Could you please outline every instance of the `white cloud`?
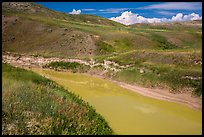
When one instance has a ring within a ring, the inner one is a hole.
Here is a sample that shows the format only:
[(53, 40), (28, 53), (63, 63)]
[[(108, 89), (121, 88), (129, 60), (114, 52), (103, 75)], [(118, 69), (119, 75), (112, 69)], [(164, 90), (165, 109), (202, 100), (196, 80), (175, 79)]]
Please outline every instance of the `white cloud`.
[(167, 22), (184, 21), (198, 20), (202, 20), (202, 17), (199, 16), (199, 14), (192, 13), (188, 15), (183, 15), (182, 13), (178, 13), (177, 15), (172, 17), (171, 19), (163, 18), (146, 18), (142, 16), (140, 16), (137, 14), (133, 13), (130, 11), (126, 11), (122, 13), (121, 16), (109, 18), (111, 20), (127, 25), (129, 25), (137, 23), (154, 23)]
[(172, 21), (187, 21), (198, 20), (202, 20), (202, 16), (201, 18), (198, 14), (192, 13), (188, 15), (183, 15), (182, 13), (178, 13), (177, 15), (172, 17)]
[(183, 19), (183, 14), (182, 13), (178, 13), (177, 15), (172, 17), (172, 21), (182, 21)]
[(80, 14), (81, 12), (81, 10), (76, 10), (74, 8), (72, 12), (69, 12), (69, 14)]
[(130, 11), (126, 11), (122, 13), (121, 16), (115, 17), (110, 18), (110, 20), (111, 20), (127, 25), (138, 23), (150, 23), (157, 22), (161, 22), (160, 20), (162, 19), (154, 18), (146, 18), (142, 16), (140, 16), (137, 14), (135, 14)]
[(143, 7), (137, 8), (135, 9), (156, 9), (171, 10), (198, 10), (202, 9), (202, 2), (164, 2), (166, 3), (156, 4), (155, 4)]
[(95, 11), (95, 9), (81, 9), (84, 11)]
[(107, 9), (101, 9), (99, 10), (101, 14), (102, 13), (119, 13), (123, 11), (132, 9), (134, 8), (109, 8)]
[(156, 13), (164, 15), (175, 15), (175, 13), (174, 12), (164, 11), (157, 11)]

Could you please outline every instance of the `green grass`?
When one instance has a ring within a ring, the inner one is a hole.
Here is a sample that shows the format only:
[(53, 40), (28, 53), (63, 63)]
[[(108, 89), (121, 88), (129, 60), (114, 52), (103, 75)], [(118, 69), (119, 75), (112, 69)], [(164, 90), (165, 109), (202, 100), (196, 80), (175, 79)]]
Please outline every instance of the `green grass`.
[[(68, 14), (51, 10), (40, 5), (39, 4), (31, 3), (33, 9), (37, 11), (36, 13), (41, 16), (46, 16), (50, 18), (54, 18), (56, 19), (70, 21), (78, 23), (94, 25), (103, 25), (110, 26), (123, 27), (124, 25), (110, 20), (93, 15), (85, 14), (76, 15), (72, 14)], [(14, 7), (11, 8), (11, 7), (3, 5), (3, 12), (6, 13), (14, 14), (16, 13), (21, 14), (25, 12), (26, 11), (18, 9)], [(34, 14), (28, 10), (27, 9), (26, 13), (30, 15)]]
[[(195, 62), (202, 62), (201, 54), (201, 50), (197, 50), (191, 51), (193, 50), (175, 49), (171, 49), (169, 50), (134, 50), (126, 52), (121, 53), (116, 55), (100, 57), (94, 58), (98, 61), (101, 61), (105, 59), (108, 60), (113, 61), (121, 65), (126, 65), (130, 64), (134, 66), (124, 70), (115, 74), (113, 74), (115, 79), (119, 80), (133, 84), (138, 84), (149, 87), (150, 86), (157, 87), (157, 86), (161, 87), (168, 88), (175, 92), (180, 91), (184, 88), (192, 88), (194, 95), (198, 96), (202, 95), (202, 86), (201, 88), (202, 81), (201, 76), (202, 78), (201, 64), (195, 64)], [(193, 79), (185, 78), (186, 76), (189, 77), (198, 78), (197, 80)], [(140, 69), (145, 70), (145, 73), (140, 73)]]
[[(79, 22), (75, 21), (69, 19), (69, 20), (59, 18), (54, 18), (47, 16), (46, 17), (39, 14), (34, 14), (36, 15), (24, 13), (18, 12), (10, 12), (6, 11), (5, 13), (4, 11), (4, 15), (9, 16), (16, 16), (21, 17), (21, 18), (30, 20), (35, 21), (51, 26), (65, 27), (71, 29), (78, 30), (86, 32), (89, 32), (95, 34), (103, 34), (105, 35), (104, 31), (117, 31), (118, 29), (117, 25), (115, 26), (102, 25), (86, 23), (78, 21)], [(74, 16), (78, 16), (76, 15), (75, 15)], [(73, 18), (75, 17), (71, 17)]]
[[(129, 26), (129, 27), (137, 29), (156, 29), (154, 30), (159, 29), (157, 30), (171, 31), (179, 32), (185, 30), (186, 30), (190, 32), (191, 31), (198, 31), (202, 30), (202, 25), (200, 26), (195, 26), (187, 25), (187, 23), (173, 22), (172, 23), (168, 23), (167, 25), (167, 23), (153, 24), (144, 24), (146, 23), (140, 24), (134, 24)], [(199, 23), (202, 24), (202, 22)], [(191, 21), (194, 22), (196, 21)]]
[(173, 44), (168, 42), (166, 38), (162, 36), (155, 33), (152, 33), (151, 38), (154, 40), (152, 41), (157, 41), (158, 42), (157, 46), (159, 49), (166, 50), (179, 48), (177, 46)]
[(52, 81), (40, 76), (33, 72), (18, 68), (16, 68), (6, 64), (2, 64), (2, 130), (2, 135), (13, 134), (31, 135), (36, 134), (52, 134), (56, 135), (67, 134), (75, 135), (84, 134), (113, 134), (112, 129), (108, 125), (108, 124), (100, 114), (96, 113), (95, 109), (86, 102), (81, 99), (77, 96), (70, 92), (66, 90)]
[(100, 55), (101, 54), (106, 54), (114, 52), (114, 49), (112, 45), (108, 44), (107, 43), (102, 41), (98, 41), (97, 44), (97, 45), (99, 48)]
[[(194, 69), (186, 68), (184, 69), (176, 67), (172, 67), (171, 65), (155, 64), (143, 63), (139, 63), (141, 64), (136, 64), (133, 67), (129, 68), (117, 73), (114, 78), (120, 80), (125, 81), (131, 83), (135, 83), (147, 86), (156, 87), (158, 86), (163, 87), (169, 87), (171, 90), (176, 92), (183, 89), (184, 88), (193, 88), (193, 94), (198, 96), (202, 95), (202, 86), (201, 88), (202, 83), (202, 79), (198, 78), (203, 76), (202, 75), (201, 69)], [(198, 79), (193, 79), (185, 78), (186, 76), (196, 78)], [(144, 73), (140, 73), (140, 69), (144, 69)]]
[(114, 61), (122, 65), (131, 64), (137, 64), (141, 62), (149, 62), (161, 64), (171, 64), (182, 67), (185, 66), (192, 67), (196, 67), (201, 68), (201, 64), (195, 64), (196, 60), (197, 62), (201, 62), (202, 58), (201, 57), (201, 52), (198, 50), (194, 51), (190, 50), (183, 51), (181, 50), (164, 50), (166, 51), (160, 50), (133, 50), (131, 51), (122, 53), (115, 56), (109, 57), (109, 61), (110, 60)]
[(89, 70), (91, 68), (87, 65), (78, 63), (79, 62), (65, 62), (62, 61), (58, 62), (52, 62), (47, 64), (43, 66), (44, 68), (59, 69), (63, 69), (72, 70), (72, 72), (85, 72)]
[(116, 51), (121, 52), (127, 51), (131, 49), (132, 49), (133, 44), (132, 44), (131, 40), (127, 38), (125, 38), (121, 39), (115, 40), (114, 49), (115, 47)]

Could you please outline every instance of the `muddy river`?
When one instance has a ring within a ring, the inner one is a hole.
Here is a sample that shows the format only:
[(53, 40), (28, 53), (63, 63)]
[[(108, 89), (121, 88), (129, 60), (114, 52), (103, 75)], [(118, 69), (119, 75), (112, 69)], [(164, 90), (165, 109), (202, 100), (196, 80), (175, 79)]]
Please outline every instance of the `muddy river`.
[(38, 73), (45, 76), (63, 86), (67, 89), (80, 96), (84, 100), (86, 101), (95, 108), (97, 112), (101, 114), (108, 122), (116, 134), (202, 134), (202, 112), (188, 107), (184, 105), (176, 103), (149, 98), (123, 88), (115, 84), (108, 80), (90, 76), (84, 74), (65, 72), (58, 72), (50, 70), (36, 69), (32, 70)]

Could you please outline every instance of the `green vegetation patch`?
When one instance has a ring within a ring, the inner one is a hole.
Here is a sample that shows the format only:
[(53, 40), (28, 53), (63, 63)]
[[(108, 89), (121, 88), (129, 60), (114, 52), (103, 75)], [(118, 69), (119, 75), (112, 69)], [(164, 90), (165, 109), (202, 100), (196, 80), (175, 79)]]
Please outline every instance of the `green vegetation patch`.
[(173, 64), (179, 66), (185, 66), (192, 67), (192, 66), (201, 68), (201, 64), (200, 64), (202, 61), (201, 53), (199, 52), (194, 52), (190, 51), (186, 52), (178, 51), (170, 52), (172, 51), (165, 51), (147, 50), (136, 50), (134, 51), (128, 52), (109, 58), (109, 60), (116, 62), (122, 65), (133, 64), (139, 64), (143, 62), (148, 62), (162, 64)]
[(123, 52), (131, 49), (133, 45), (131, 41), (131, 39), (125, 38), (123, 39), (115, 40), (115, 42), (114, 46), (116, 49), (117, 50), (120, 52)]
[(168, 42), (166, 38), (160, 35), (153, 33), (152, 32), (152, 36), (151, 36), (153, 40), (153, 41), (157, 41), (158, 42), (157, 46), (158, 48), (163, 50), (174, 49), (178, 48), (176, 45), (169, 42)]
[(112, 130), (102, 116), (96, 112), (94, 108), (74, 94), (66, 90), (52, 81), (42, 77), (37, 74), (33, 72), (18, 68), (16, 68), (6, 64), (2, 64), (2, 86), (3, 84), (2, 93), (2, 134), (5, 135), (20, 134), (24, 135), (43, 134), (65, 135), (69, 134), (73, 135), (88, 134), (113, 134)]
[(114, 52), (114, 47), (113, 49), (112, 45), (108, 44), (107, 43), (102, 41), (98, 41), (97, 43), (98, 49), (99, 47), (99, 52), (102, 54), (106, 54)]
[(170, 65), (154, 64), (140, 63), (142, 64), (138, 64), (133, 67), (129, 68), (117, 73), (115, 77), (115, 79), (121, 80), (124, 81), (131, 83), (136, 83), (147, 86), (153, 86), (169, 87), (173, 91), (178, 91), (182, 89), (183, 88), (193, 88), (193, 94), (198, 96), (202, 95), (202, 86), (201, 88), (202, 82), (202, 72), (198, 70), (184, 69), (171, 67)]
[(42, 67), (44, 68), (48, 68), (55, 69), (60, 70), (58, 69), (62, 70), (64, 69), (68, 70), (71, 70), (73, 72), (85, 72), (89, 70), (90, 68), (90, 66), (83, 64), (81, 64), (77, 62), (67, 62), (59, 61), (61, 62), (56, 61), (58, 62), (52, 62), (47, 64)]

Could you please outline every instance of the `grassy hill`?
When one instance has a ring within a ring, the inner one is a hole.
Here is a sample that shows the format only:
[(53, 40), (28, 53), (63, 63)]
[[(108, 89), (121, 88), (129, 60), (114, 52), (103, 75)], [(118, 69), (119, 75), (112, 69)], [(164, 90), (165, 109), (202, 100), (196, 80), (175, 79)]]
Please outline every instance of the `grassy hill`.
[[(92, 56), (98, 53), (96, 42), (99, 37), (93, 32), (102, 32), (111, 28), (112, 27), (125, 26), (123, 25), (106, 19), (91, 15), (73, 15), (62, 13), (56, 12), (31, 3), (11, 3), (9, 6), (9, 3), (3, 3), (3, 38), (3, 49), (17, 52), (26, 53), (30, 52), (34, 54), (51, 55), (59, 55), (59, 54), (71, 56)], [(13, 46), (7, 46), (11, 44)], [(80, 44), (82, 46), (77, 46)]]
[[(22, 53), (37, 54), (45, 56), (55, 56), (78, 57), (91, 57), (116, 53), (120, 53), (125, 51), (145, 49), (162, 50), (174, 49), (183, 50), (200, 50), (202, 46), (202, 35), (201, 31), (202, 25), (197, 25), (201, 22), (196, 22), (189, 25), (189, 23), (170, 23), (154, 25), (156, 24), (141, 24), (126, 26), (107, 19), (91, 15), (72, 15), (53, 11), (36, 4), (30, 3), (10, 3), (3, 3), (3, 13), (2, 17), (3, 31), (3, 50), (5, 50)], [(187, 24), (187, 28), (184, 24)]]
[(35, 3), (23, 2), (5, 2), (1, 5), (3, 6), (3, 10), (4, 12), (15, 13), (25, 13), (29, 15), (36, 14), (38, 15), (47, 17), (52, 18), (64, 20), (81, 23), (95, 24), (100, 25), (118, 26), (124, 26), (124, 25), (117, 23), (107, 19), (92, 15), (84, 14), (77, 15), (75, 14), (71, 14), (60, 12), (54, 11), (40, 5)]
[(202, 27), (202, 20), (193, 20), (193, 21), (177, 22), (160, 23), (139, 23), (131, 25), (129, 25), (130, 27), (135, 28), (145, 28), (156, 29), (171, 30), (180, 31), (184, 29), (190, 31), (201, 31)]

